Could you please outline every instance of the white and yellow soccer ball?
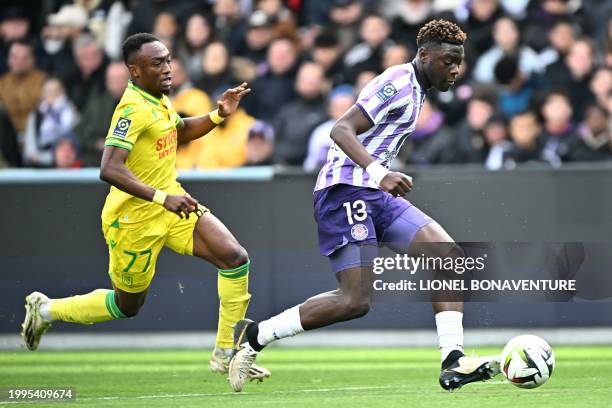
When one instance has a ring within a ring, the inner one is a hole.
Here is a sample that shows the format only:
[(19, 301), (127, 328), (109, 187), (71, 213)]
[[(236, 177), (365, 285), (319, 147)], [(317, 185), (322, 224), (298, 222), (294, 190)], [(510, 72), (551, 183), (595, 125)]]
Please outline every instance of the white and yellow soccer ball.
[(527, 389), (539, 387), (545, 383), (550, 377), (553, 371), (555, 364), (555, 357), (551, 347), (545, 340), (537, 336), (531, 335), (521, 335), (510, 340), (503, 349), (500, 360), (503, 374), (509, 381), (512, 384), (518, 387)]

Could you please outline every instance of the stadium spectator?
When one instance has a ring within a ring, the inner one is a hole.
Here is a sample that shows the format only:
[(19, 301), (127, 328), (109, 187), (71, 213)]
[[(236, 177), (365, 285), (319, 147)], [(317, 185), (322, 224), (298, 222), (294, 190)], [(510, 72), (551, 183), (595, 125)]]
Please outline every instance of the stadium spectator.
[[(154, 1), (148, 1), (122, 2), (129, 7), (132, 12), (131, 20), (127, 29), (126, 36), (141, 32), (153, 32), (156, 18), (161, 13), (167, 12), (174, 15), (180, 21), (184, 22), (191, 15), (201, 11), (205, 7), (200, 0), (183, 0), (179, 1), (163, 0), (156, 0)], [(220, 1), (215, 2), (220, 4)]]
[(326, 160), (328, 151), (332, 142), (330, 136), (331, 130), (336, 122), (355, 102), (355, 96), (353, 87), (349, 85), (342, 85), (335, 88), (331, 93), (329, 98), (327, 111), (329, 119), (316, 127), (309, 136), (307, 156), (303, 164), (304, 170), (312, 172), (317, 171), (322, 167)]
[(444, 123), (444, 114), (438, 109), (428, 100), (426, 100), (418, 116), (415, 130), (406, 141), (400, 155), (401, 160), (409, 164), (426, 165), (444, 163), (449, 161), (449, 151), (452, 140), (452, 132)]
[(467, 109), (466, 118), (458, 125), (448, 158), (448, 162), (453, 163), (484, 163), (488, 152), (488, 147), (487, 142), (484, 137), (483, 131), (487, 123), (495, 112), (496, 103), (494, 94), (488, 90), (484, 89), (477, 89), (467, 105)]
[(298, 39), (297, 29), (294, 17), (289, 9), (284, 4), (283, 0), (254, 0), (254, 9), (263, 11), (265, 14), (275, 22), (274, 29), (275, 37), (287, 37), (296, 40)]
[(50, 71), (52, 75), (64, 78), (68, 73), (75, 71), (75, 64), (73, 51), (74, 42), (85, 32), (88, 22), (88, 17), (86, 11), (81, 7), (77, 5), (65, 4), (56, 14), (50, 14), (47, 18), (48, 25), (44, 27), (42, 31), (43, 45), (49, 59)]
[(355, 81), (355, 95), (359, 95), (365, 86), (369, 82), (373, 79), (378, 75), (378, 73), (374, 71), (362, 71), (357, 77)]
[(55, 168), (64, 169), (75, 169), (83, 167), (83, 162), (79, 157), (79, 145), (75, 135), (68, 133), (59, 138), (59, 139), (55, 144), (53, 150), (53, 162)]
[(108, 65), (105, 75), (105, 89), (95, 93), (88, 99), (86, 105), (80, 109), (82, 113), (79, 123), (75, 129), (75, 134), (77, 135), (81, 149), (81, 157), (83, 160), (83, 166), (99, 167), (104, 145), (104, 140), (108, 132), (108, 124), (112, 117), (115, 107), (121, 98), (129, 80), (129, 73), (125, 65), (119, 62), (114, 62)]
[(324, 30), (317, 35), (314, 40), (311, 52), (311, 54), (313, 61), (321, 65), (325, 71), (325, 77), (334, 85), (339, 85), (345, 81), (344, 74), (343, 56), (341, 47), (337, 35), (333, 32), (329, 30)]
[(166, 39), (172, 42), (179, 32), (179, 28), (178, 24), (177, 17), (174, 13), (166, 11), (161, 11), (155, 18), (153, 29), (153, 34), (162, 40)]
[(498, 0), (473, 0), (469, 5), (469, 14), (464, 24), (466, 29), (469, 34), (468, 40), (470, 43), (475, 55), (481, 55), (493, 46), (492, 35), (494, 22), (503, 14)]
[(327, 114), (324, 104), (324, 96), (327, 90), (325, 81), (323, 68), (318, 64), (311, 62), (306, 62), (299, 69), (295, 84), (295, 89), (298, 95), (297, 99), (281, 108), (273, 123), (275, 138), (275, 149), (274, 162), (279, 164), (302, 165), (307, 153), (309, 135), (313, 129), (327, 118)]
[(123, 41), (126, 35), (127, 30), (130, 23), (133, 19), (133, 14), (126, 6), (122, 0), (114, 0), (109, 8), (105, 22), (104, 29), (104, 41), (103, 41), (105, 52), (111, 60), (119, 60), (121, 57), (121, 49)]
[(520, 69), (518, 60), (514, 57), (503, 57), (495, 66), (494, 71), (495, 79), (500, 86), (498, 98), (499, 110), (508, 118), (528, 108), (534, 91), (533, 81), (528, 80)]
[(56, 78), (48, 78), (43, 85), (41, 100), (37, 110), (29, 115), (27, 119), (27, 125), (23, 135), (23, 161), (25, 166), (40, 167), (52, 167), (54, 163), (54, 147), (60, 138), (71, 132), (76, 124), (78, 119), (77, 111), (67, 96), (61, 81)]
[(492, 83), (495, 78), (493, 73), (496, 66), (504, 57), (515, 57), (518, 61), (518, 66), (523, 77), (528, 78), (533, 74), (538, 73), (540, 69), (538, 57), (535, 51), (529, 47), (521, 44), (520, 34), (519, 29), (516, 23), (508, 17), (502, 17), (495, 22), (493, 30), (494, 46), (478, 58), (473, 73), (474, 80), (484, 83)]
[(483, 130), (483, 133), (486, 144), (489, 148), (484, 163), (487, 170), (500, 170), (504, 165), (506, 153), (512, 148), (512, 144), (508, 139), (508, 131), (505, 118), (502, 114), (496, 114), (489, 119)]
[(14, 128), (17, 132), (21, 132), (25, 129), (27, 117), (29, 113), (35, 110), (39, 103), (43, 85), (46, 76), (44, 72), (35, 68), (35, 59), (33, 53), (33, 47), (30, 43), (23, 41), (16, 41), (10, 46), (8, 60), (9, 71), (0, 77), (0, 102), (3, 108), (8, 114)]
[(576, 39), (576, 35), (575, 30), (572, 24), (569, 20), (559, 20), (551, 29), (548, 36), (549, 45), (540, 52), (538, 56), (540, 66), (544, 69), (547, 66), (565, 58)]
[(524, 163), (543, 162), (542, 156), (543, 142), (539, 137), (540, 131), (540, 126), (535, 112), (531, 111), (524, 111), (510, 119), (509, 130), (512, 145), (508, 151), (504, 154), (504, 167), (510, 169), (515, 168), (517, 163)]
[(30, 28), (30, 23), (24, 10), (18, 6), (11, 6), (4, 9), (0, 14), (0, 74), (5, 74), (8, 70), (8, 65), (7, 65), (9, 45), (13, 42), (19, 40), (26, 40), (28, 36)]
[(393, 66), (403, 64), (409, 62), (410, 58), (410, 50), (405, 46), (400, 44), (396, 44), (391, 46), (386, 49), (383, 55), (382, 64), (382, 68), (383, 70)]
[(172, 90), (171, 101), (175, 110), (178, 112), (181, 117), (185, 116), (188, 117), (205, 115), (212, 110), (211, 102), (207, 93), (196, 87), (190, 79), (184, 66), (180, 60), (174, 60), (172, 63)]
[(371, 14), (365, 17), (360, 26), (360, 38), (363, 40), (348, 50), (344, 58), (344, 63), (346, 70), (345, 78), (352, 83), (360, 72), (367, 70), (378, 72), (382, 72), (382, 61), (384, 53), (389, 46), (393, 45), (393, 41), (388, 38), (390, 31), (389, 25), (385, 19), (378, 15)]
[(595, 101), (601, 108), (606, 108), (607, 104), (607, 100), (612, 93), (612, 69), (603, 67), (597, 70), (594, 75), (590, 83), (590, 89), (592, 93), (595, 97)]
[(196, 81), (200, 79), (203, 73), (202, 68), (202, 60), (205, 48), (213, 39), (213, 32), (209, 20), (202, 14), (197, 14), (191, 15), (187, 21), (184, 34), (178, 42), (176, 49), (175, 57), (181, 60), (191, 80)]
[(245, 35), (247, 27), (247, 21), (241, 14), (240, 5), (238, 0), (217, 0), (213, 5), (215, 34), (217, 38), (225, 43), (232, 55), (236, 54)]
[[(253, 117), (248, 115), (241, 107), (237, 111), (228, 117), (219, 125), (204, 137), (191, 141), (187, 147), (186, 154), (182, 155), (180, 163), (177, 156), (177, 168), (188, 169), (194, 168), (203, 170), (224, 169), (243, 166), (247, 160), (247, 140), (249, 135), (249, 131), (255, 121)], [(219, 94), (213, 96), (221, 96)]]
[(173, 12), (167, 11), (162, 11), (155, 18), (153, 29), (153, 34), (163, 42), (172, 54), (173, 54), (175, 37), (176, 37), (179, 31), (177, 16)]
[(547, 84), (550, 89), (564, 88), (568, 91), (569, 95), (575, 106), (574, 113), (574, 120), (580, 120), (583, 116), (583, 109), (593, 101), (593, 96), (589, 88), (589, 84), (593, 75), (594, 65), (594, 50), (592, 42), (584, 37), (575, 41), (572, 45), (565, 59), (552, 64), (547, 67), (545, 76)]
[(17, 167), (21, 166), (22, 158), (17, 138), (17, 134), (6, 111), (0, 106), (0, 168), (9, 166), (12, 167)]
[(612, 160), (612, 123), (607, 112), (601, 106), (593, 104), (586, 109), (585, 120), (578, 129), (578, 139), (575, 145), (571, 147), (569, 154), (571, 161), (589, 161)]
[(378, 10), (387, 20), (391, 22), (391, 38), (398, 43), (411, 44), (416, 37), (419, 29), (431, 16), (433, 11), (433, 2), (429, 0), (405, 0), (401, 1), (389, 0), (385, 0), (381, 2)]
[[(195, 87), (188, 76), (185, 68), (181, 60), (174, 60), (172, 64), (172, 86), (173, 90), (171, 100), (173, 107), (181, 117), (189, 117), (205, 115), (213, 109), (208, 95), (203, 91)], [(195, 162), (198, 152), (195, 151), (200, 147), (194, 142), (183, 145), (179, 145), (177, 151), (177, 168), (183, 168), (187, 169), (195, 167)]]
[(571, 148), (576, 144), (577, 138), (576, 130), (572, 120), (572, 116), (573, 110), (570, 101), (570, 97), (565, 93), (561, 91), (552, 91), (546, 95), (540, 110), (544, 121), (540, 137), (543, 141), (544, 145), (543, 150), (543, 158), (551, 164), (556, 167), (560, 166), (562, 162), (571, 160)]
[(525, 37), (529, 45), (536, 50), (541, 50), (545, 47), (549, 32), (557, 21), (570, 19), (573, 22), (580, 28), (580, 32), (584, 34), (589, 34), (592, 29), (590, 19), (583, 8), (585, 1), (553, 0), (542, 0), (533, 3), (533, 7), (530, 8), (528, 23), (525, 32)]
[(234, 85), (235, 79), (231, 71), (230, 62), (230, 56), (226, 46), (221, 42), (216, 41), (209, 44), (205, 49), (202, 60), (202, 74), (201, 79), (197, 82), (197, 86), (209, 95), (221, 93), (228, 88)]
[(359, 27), (364, 11), (364, 6), (360, 0), (333, 0), (329, 12), (329, 23), (328, 28), (337, 34), (339, 39), (340, 45), (343, 52), (347, 50), (357, 43), (359, 36)]
[(252, 92), (243, 99), (243, 105), (249, 114), (255, 118), (270, 122), (278, 111), (280, 107), (295, 99), (294, 83), (295, 79), (295, 68), (297, 60), (297, 53), (294, 45), (289, 38), (281, 38), (273, 41), (267, 53), (267, 71), (262, 75), (256, 78), (251, 85)]
[(248, 140), (247, 141), (247, 156), (245, 165), (249, 166), (256, 165), (268, 165), (272, 164), (272, 158), (274, 147), (274, 132), (272, 127), (268, 123), (258, 120), (253, 123), (253, 124), (249, 130)]
[(80, 107), (85, 106), (88, 101), (95, 93), (104, 91), (105, 75), (107, 60), (102, 48), (98, 42), (90, 34), (83, 34), (76, 39), (74, 43), (74, 52), (76, 68), (61, 76), (67, 89), (67, 93), (76, 106)]
[(274, 17), (268, 15), (261, 10), (257, 10), (249, 16), (246, 34), (244, 39), (235, 51), (237, 55), (247, 58), (257, 65), (264, 64), (268, 48), (275, 36), (275, 22)]

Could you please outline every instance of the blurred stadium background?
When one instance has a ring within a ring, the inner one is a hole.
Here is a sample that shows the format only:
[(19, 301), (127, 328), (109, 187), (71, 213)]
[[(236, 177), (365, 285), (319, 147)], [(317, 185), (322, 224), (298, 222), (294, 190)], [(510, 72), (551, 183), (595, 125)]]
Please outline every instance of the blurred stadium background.
[[(253, 88), (242, 109), (211, 134), (178, 150), (176, 161), (187, 189), (224, 221), (249, 251), (253, 261), (250, 317), (264, 318), (335, 284), (327, 261), (318, 255), (311, 194), (316, 174), (325, 157), (330, 126), (351, 104), (365, 83), (389, 66), (412, 60), (418, 27), (436, 16), (458, 21), (468, 34), (464, 72), (453, 89), (445, 93), (431, 91), (415, 132), (393, 165), (414, 175), (416, 188), (409, 198), (445, 226), (456, 240), (498, 242), (608, 242), (612, 233), (612, 116), (612, 3), (604, 0), (406, 0), (366, 1), (252, 0), (0, 1), (0, 204), (0, 349), (18, 349), (25, 293), (42, 288), (53, 298), (108, 286), (106, 249), (101, 235), (99, 215), (108, 186), (98, 181), (97, 167), (110, 118), (128, 78), (120, 56), (121, 41), (129, 34), (144, 31), (156, 33), (174, 53), (174, 107), (185, 116), (208, 113), (221, 91), (245, 79)], [(214, 267), (167, 252), (160, 259), (147, 304), (137, 318), (91, 326), (56, 324), (41, 348), (199, 348), (212, 346), (217, 312)], [(482, 303), (466, 305), (466, 346), (499, 345), (514, 334), (528, 330), (556, 344), (612, 344), (610, 290), (581, 295), (569, 303), (492, 304)], [(430, 304), (379, 302), (366, 318), (284, 342), (288, 346), (432, 346), (436, 344)], [(612, 288), (610, 281), (602, 278), (602, 287)]]

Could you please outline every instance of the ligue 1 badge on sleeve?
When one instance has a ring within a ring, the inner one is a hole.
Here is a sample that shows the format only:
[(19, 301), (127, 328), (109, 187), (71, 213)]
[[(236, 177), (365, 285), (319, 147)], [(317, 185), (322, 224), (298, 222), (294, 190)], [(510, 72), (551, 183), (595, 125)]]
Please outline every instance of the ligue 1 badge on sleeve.
[(117, 137), (124, 138), (127, 136), (127, 133), (131, 124), (131, 120), (126, 118), (119, 118), (115, 127), (112, 134)]
[(381, 89), (376, 93), (376, 95), (379, 99), (381, 102), (385, 102), (398, 92), (393, 83), (389, 81), (385, 83)]

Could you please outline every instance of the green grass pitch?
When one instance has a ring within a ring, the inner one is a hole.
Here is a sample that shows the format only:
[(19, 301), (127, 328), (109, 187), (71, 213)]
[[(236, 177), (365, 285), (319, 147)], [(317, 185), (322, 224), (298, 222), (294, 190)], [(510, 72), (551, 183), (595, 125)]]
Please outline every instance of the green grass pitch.
[[(0, 352), (0, 389), (38, 387), (74, 387), (78, 400), (71, 402), (13, 404), (0, 401), (0, 406), (105, 407), (301, 407), (332, 408), (451, 407), (612, 407), (612, 347), (555, 347), (557, 365), (551, 379), (541, 388), (530, 390), (519, 389), (505, 382), (501, 375), (487, 382), (470, 384), (453, 393), (444, 392), (437, 383), (439, 368), (439, 353), (433, 349), (290, 349), (274, 348), (266, 350), (258, 362), (272, 370), (273, 376), (262, 384), (251, 383), (241, 394), (233, 393), (224, 377), (208, 371), (209, 351), (167, 350), (134, 351)], [(479, 354), (499, 352), (499, 349), (480, 349)]]

